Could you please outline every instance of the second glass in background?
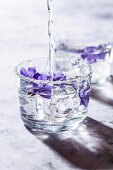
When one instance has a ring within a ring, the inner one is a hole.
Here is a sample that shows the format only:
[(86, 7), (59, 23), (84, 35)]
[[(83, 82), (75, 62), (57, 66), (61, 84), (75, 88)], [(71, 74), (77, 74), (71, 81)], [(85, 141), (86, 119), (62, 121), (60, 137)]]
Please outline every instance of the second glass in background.
[[(89, 42), (83, 43), (73, 41), (65, 40), (66, 41), (61, 41), (57, 42), (56, 49), (56, 58), (60, 58), (61, 57), (66, 58), (66, 55), (70, 60), (73, 58), (79, 58), (84, 60), (90, 64), (92, 68), (93, 72), (92, 77), (92, 82), (93, 84), (97, 83), (101, 83), (103, 82), (110, 76), (111, 72), (111, 65), (113, 57), (111, 53), (112, 49), (112, 47), (110, 43), (104, 43), (104, 41), (102, 45), (102, 43)], [(67, 54), (68, 52), (68, 56)]]

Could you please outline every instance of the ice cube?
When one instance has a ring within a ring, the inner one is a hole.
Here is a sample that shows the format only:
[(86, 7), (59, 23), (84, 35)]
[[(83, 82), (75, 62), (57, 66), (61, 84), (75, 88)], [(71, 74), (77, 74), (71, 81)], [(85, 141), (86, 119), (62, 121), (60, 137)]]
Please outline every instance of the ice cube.
[(75, 88), (71, 85), (65, 85), (64, 92), (65, 90), (65, 95), (72, 95), (70, 94), (75, 95), (76, 93), (76, 92)]
[(78, 109), (79, 108), (81, 99), (79, 99), (81, 98), (77, 95), (73, 97), (74, 107)]
[(66, 113), (71, 111), (74, 107), (74, 102), (72, 98), (70, 97), (66, 97), (68, 98), (59, 99), (55, 105), (56, 109), (57, 112), (65, 114)]
[(54, 103), (50, 103), (49, 108), (54, 115), (56, 116), (60, 116), (74, 114), (72, 113), (76, 111), (74, 110), (78, 111), (79, 110), (80, 102), (80, 98), (75, 96), (76, 97), (68, 97), (60, 99), (59, 99)]
[(50, 109), (49, 110), (50, 101), (51, 100), (49, 100), (45, 98), (45, 100), (43, 97), (43, 112), (46, 119), (47, 120), (53, 120), (54, 118), (54, 117)]
[(80, 99), (79, 96), (77, 97), (76, 91), (74, 87), (72, 87), (74, 86), (70, 84), (66, 84), (62, 86), (57, 86), (53, 89), (51, 97), (51, 100), (49, 105), (49, 109), (55, 117), (58, 116), (56, 117), (61, 117), (71, 114), (74, 109), (78, 108), (80, 103)]
[(26, 99), (28, 103), (24, 105), (23, 106), (24, 110), (25, 110), (27, 115), (36, 115), (37, 102), (36, 98), (32, 97), (27, 97)]
[(64, 91), (64, 86), (60, 87), (59, 84), (57, 87), (56, 85), (54, 89), (52, 89), (51, 99), (51, 103), (53, 103), (54, 104), (57, 100), (61, 98), (61, 99), (64, 98), (65, 94), (66, 95), (65, 89)]

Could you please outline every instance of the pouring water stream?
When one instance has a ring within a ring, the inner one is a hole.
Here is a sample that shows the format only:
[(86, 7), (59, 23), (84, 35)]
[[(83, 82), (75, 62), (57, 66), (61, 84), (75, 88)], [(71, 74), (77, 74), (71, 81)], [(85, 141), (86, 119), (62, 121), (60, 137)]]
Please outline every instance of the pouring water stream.
[(48, 28), (49, 42), (49, 64), (50, 70), (49, 71), (51, 78), (50, 80), (52, 81), (53, 79), (53, 68), (54, 54), (54, 41), (53, 26), (53, 14), (54, 0), (47, 0), (47, 6), (49, 14)]

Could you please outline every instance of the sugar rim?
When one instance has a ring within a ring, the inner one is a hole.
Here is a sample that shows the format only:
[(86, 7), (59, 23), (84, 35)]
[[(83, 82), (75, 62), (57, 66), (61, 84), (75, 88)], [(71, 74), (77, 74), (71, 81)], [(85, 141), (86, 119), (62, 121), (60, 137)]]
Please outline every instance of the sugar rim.
[[(88, 67), (89, 67), (89, 73), (85, 76), (76, 76), (74, 79), (70, 80), (60, 81), (62, 80), (57, 81), (43, 80), (37, 80), (27, 77), (26, 77), (21, 74), (20, 73), (20, 66), (22, 66), (24, 62), (25, 63), (29, 63), (33, 61), (34, 60), (38, 60), (43, 58), (33, 58), (35, 59), (25, 60), (21, 62), (15, 67), (14, 71), (18, 77), (26, 81), (38, 84), (39, 83), (53, 84), (57, 84), (68, 83), (75, 81), (77, 79), (84, 79), (82, 80), (89, 78), (93, 77), (92, 76), (92, 69), (90, 65), (86, 62), (82, 60), (78, 59), (79, 60), (72, 59), (74, 60), (64, 59), (65, 58), (59, 59), (55, 59), (58, 61), (63, 61), (63, 60), (71, 62), (69, 61), (76, 61), (82, 63)], [(45, 59), (47, 59), (46, 57)]]

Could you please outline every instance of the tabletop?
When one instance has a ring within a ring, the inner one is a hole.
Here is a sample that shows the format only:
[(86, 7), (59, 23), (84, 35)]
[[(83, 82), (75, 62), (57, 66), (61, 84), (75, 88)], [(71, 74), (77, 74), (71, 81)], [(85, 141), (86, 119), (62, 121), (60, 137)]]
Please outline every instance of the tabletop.
[[(0, 157), (0, 170), (51, 170), (58, 169), (56, 170), (93, 169), (113, 169), (113, 75), (113, 66), (112, 68), (111, 77), (102, 85), (92, 86), (92, 90), (88, 113), (88, 117), (82, 125), (77, 130), (72, 133), (58, 134), (46, 134), (37, 132), (33, 132), (25, 127), (20, 117), (18, 102), (18, 98), (16, 77), (14, 73), (14, 67), (23, 60), (48, 55), (48, 41), (47, 28), (48, 14), (46, 4), (47, 6), (46, 0), (28, 0), (21, 0), (17, 1), (13, 0), (0, 1), (0, 58), (0, 73), (1, 77), (0, 86)], [(80, 32), (85, 30), (86, 31), (97, 30), (103, 27), (107, 34), (113, 27), (113, 0), (81, 0), (77, 1), (69, 0), (57, 0), (55, 3), (56, 14), (55, 15), (56, 19), (55, 24), (55, 32), (59, 36), (65, 36), (64, 31), (60, 29), (59, 24), (63, 28), (66, 26), (62, 24), (68, 24), (68, 31), (72, 30), (72, 22), (79, 38), (81, 36)], [(90, 29), (88, 28), (90, 23)]]

